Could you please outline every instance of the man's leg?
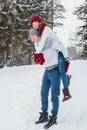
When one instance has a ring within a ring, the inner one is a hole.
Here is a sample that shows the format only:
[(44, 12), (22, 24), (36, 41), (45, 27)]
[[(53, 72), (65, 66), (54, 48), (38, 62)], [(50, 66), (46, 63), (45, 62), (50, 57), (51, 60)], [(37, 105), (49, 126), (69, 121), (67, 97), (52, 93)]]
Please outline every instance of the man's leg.
[(47, 71), (45, 71), (42, 82), (41, 93), (41, 103), (42, 109), (41, 107), (42, 111), (47, 111), (48, 109), (48, 99), (50, 86), (50, 80), (48, 79), (48, 75)]
[(60, 88), (60, 75), (58, 71), (58, 69), (57, 67), (54, 71), (50, 72), (49, 73), (49, 78), (51, 82), (51, 97), (52, 105), (52, 109), (51, 113), (52, 111), (52, 116), (49, 117), (49, 121), (48, 122), (44, 127), (46, 129), (47, 129), (53, 125), (58, 123), (56, 121), (59, 108), (59, 102)]
[(58, 112), (59, 108), (59, 102), (60, 88), (60, 74), (58, 70), (58, 69), (54, 71), (51, 75), (51, 97), (52, 105), (53, 107), (51, 113), (52, 111), (52, 116), (57, 117)]
[(42, 82), (41, 93), (41, 108), (42, 112), (40, 112), (40, 116), (38, 121), (34, 122), (37, 124), (42, 123), (44, 123), (48, 121), (48, 111), (47, 113), (48, 107), (48, 98), (50, 86), (50, 82), (48, 78), (47, 71), (45, 71), (44, 74)]

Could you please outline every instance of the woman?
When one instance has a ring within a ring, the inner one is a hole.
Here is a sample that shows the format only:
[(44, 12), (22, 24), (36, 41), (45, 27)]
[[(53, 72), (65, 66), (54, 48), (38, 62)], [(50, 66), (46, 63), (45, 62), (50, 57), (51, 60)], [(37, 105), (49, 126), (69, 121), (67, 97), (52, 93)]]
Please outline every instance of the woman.
[[(37, 53), (40, 53), (43, 48), (44, 43), (47, 38), (47, 37), (51, 37), (57, 41), (61, 44), (60, 40), (58, 38), (55, 34), (51, 29), (52, 28), (49, 28), (47, 24), (44, 22), (43, 21), (39, 16), (33, 16), (30, 21), (30, 25), (37, 30), (38, 30), (40, 37), (41, 35), (41, 40), (38, 48), (38, 50), (36, 45), (35, 47), (37, 51)], [(69, 76), (65, 73), (68, 71), (69, 63), (68, 58), (68, 54), (66, 50), (64, 49), (63, 53), (60, 52), (58, 55), (59, 65), (59, 71), (61, 75), (62, 80), (64, 88), (62, 91), (63, 91), (63, 94), (64, 96), (62, 101), (65, 101), (71, 98), (71, 96), (69, 92), (69, 88), (68, 88), (69, 86), (71, 75)]]

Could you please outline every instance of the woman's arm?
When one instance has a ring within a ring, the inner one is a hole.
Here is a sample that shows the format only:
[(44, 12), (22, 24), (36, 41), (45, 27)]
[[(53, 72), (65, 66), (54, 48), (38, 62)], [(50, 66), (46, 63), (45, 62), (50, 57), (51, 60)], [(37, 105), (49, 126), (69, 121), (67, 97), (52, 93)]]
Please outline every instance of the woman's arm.
[[(63, 53), (65, 60), (68, 60), (68, 54), (67, 50), (62, 43), (58, 40), (58, 42), (54, 41), (56, 40), (50, 39), (50, 41), (52, 44), (52, 48), (59, 51)], [(59, 43), (59, 44), (58, 45), (58, 43)]]
[(46, 39), (50, 36), (50, 32), (52, 31), (47, 25), (44, 29), (43, 33), (42, 33), (40, 41), (37, 43), (39, 43), (37, 48), (36, 46), (36, 51), (37, 53), (41, 53), (41, 52), (44, 47)]

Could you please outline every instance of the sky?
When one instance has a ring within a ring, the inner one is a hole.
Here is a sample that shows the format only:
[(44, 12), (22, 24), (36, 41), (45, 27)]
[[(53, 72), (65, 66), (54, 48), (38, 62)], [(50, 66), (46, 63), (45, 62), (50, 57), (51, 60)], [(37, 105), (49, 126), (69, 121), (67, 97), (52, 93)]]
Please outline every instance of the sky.
[(65, 14), (64, 12), (64, 16), (67, 18), (63, 20), (64, 26), (60, 28), (55, 29), (57, 30), (57, 34), (60, 38), (60, 39), (66, 47), (69, 46), (70, 42), (69, 38), (72, 32), (75, 32), (76, 28), (76, 26), (78, 26), (82, 24), (82, 21), (78, 20), (76, 15), (73, 15), (72, 13), (75, 9), (75, 7), (77, 7), (85, 1), (86, 0), (61, 0), (61, 4), (64, 5), (65, 9), (67, 10)]

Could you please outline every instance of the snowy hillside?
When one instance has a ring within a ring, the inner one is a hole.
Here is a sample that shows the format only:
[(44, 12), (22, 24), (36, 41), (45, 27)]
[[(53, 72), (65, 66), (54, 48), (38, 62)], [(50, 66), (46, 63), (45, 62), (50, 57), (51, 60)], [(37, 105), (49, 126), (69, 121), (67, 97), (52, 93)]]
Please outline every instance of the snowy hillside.
[[(37, 125), (35, 125), (35, 121), (37, 120), (39, 116), (40, 106), (40, 91), (42, 75), (44, 70), (42, 66), (34, 65), (32, 66), (14, 67), (10, 68), (4, 67), (6, 68), (0, 69), (0, 130), (43, 130), (43, 124)], [(70, 67), (69, 71), (72, 75), (70, 90), (73, 98), (63, 103), (61, 100), (62, 100), (62, 93), (61, 91), (60, 101), (60, 108), (58, 118), (57, 120), (58, 124), (51, 127), (50, 130), (86, 130), (87, 128), (87, 61), (83, 61), (77, 60), (79, 61), (72, 61)], [(50, 106), (49, 113), (51, 108), (51, 104), (49, 104)], [(62, 91), (62, 83), (61, 85), (61, 89)]]

